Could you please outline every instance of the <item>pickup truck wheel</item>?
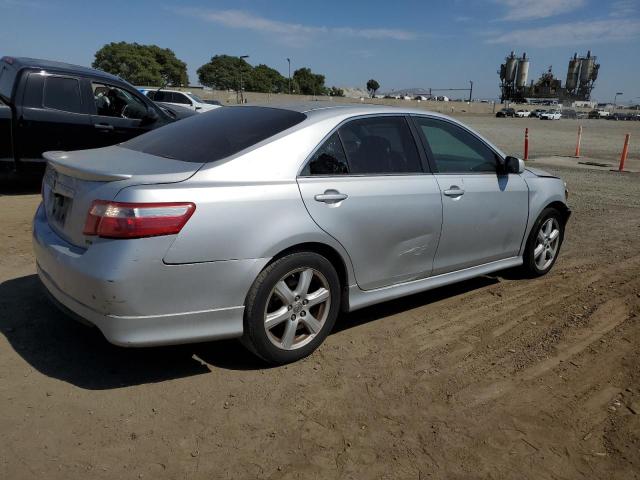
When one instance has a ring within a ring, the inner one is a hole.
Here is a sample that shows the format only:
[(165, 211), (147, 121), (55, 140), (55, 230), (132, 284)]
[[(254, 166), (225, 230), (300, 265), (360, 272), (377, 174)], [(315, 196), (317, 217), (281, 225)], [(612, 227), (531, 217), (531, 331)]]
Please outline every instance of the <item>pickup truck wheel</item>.
[(523, 266), (526, 272), (531, 276), (541, 276), (547, 273), (553, 266), (558, 257), (564, 236), (565, 222), (561, 213), (556, 208), (546, 208), (539, 216), (530, 233), (526, 246), (523, 258), (524, 262)]
[(243, 344), (256, 355), (271, 364), (284, 364), (299, 360), (309, 355), (323, 342), (334, 326), (340, 307), (340, 282), (334, 266), (324, 256), (311, 252), (296, 252), (280, 258), (265, 268), (256, 279), (247, 297), (245, 307)]

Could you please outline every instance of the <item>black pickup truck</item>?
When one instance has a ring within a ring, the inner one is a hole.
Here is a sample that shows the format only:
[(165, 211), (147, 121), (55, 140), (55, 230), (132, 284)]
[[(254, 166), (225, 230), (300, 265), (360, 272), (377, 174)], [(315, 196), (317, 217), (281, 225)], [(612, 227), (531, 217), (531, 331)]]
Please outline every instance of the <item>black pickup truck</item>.
[(194, 113), (188, 110), (154, 103), (130, 84), (117, 77), (98, 70), (57, 62), (27, 58), (2, 57), (0, 61), (0, 174), (23, 173), (43, 174), (45, 162), (42, 158), (42, 152), (53, 150), (76, 150), (102, 147), (119, 143)]

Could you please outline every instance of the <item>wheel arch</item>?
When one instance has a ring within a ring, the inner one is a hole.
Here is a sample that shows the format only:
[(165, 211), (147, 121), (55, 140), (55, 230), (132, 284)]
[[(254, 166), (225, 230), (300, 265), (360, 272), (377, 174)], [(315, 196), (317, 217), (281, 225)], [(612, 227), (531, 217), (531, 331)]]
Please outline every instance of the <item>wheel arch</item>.
[(553, 208), (559, 211), (562, 215), (563, 220), (566, 225), (566, 221), (567, 222), (571, 212), (567, 205), (563, 202), (556, 200), (544, 206), (544, 208), (540, 211), (542, 211), (548, 208)]

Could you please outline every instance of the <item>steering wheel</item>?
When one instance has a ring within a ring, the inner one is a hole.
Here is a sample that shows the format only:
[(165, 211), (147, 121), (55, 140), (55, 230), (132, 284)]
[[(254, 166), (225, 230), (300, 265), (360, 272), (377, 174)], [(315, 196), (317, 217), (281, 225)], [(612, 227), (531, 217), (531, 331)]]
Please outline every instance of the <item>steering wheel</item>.
[(127, 111), (130, 110), (130, 105), (128, 104), (126, 104), (123, 108), (120, 116), (127, 119), (132, 118), (128, 115), (131, 113)]

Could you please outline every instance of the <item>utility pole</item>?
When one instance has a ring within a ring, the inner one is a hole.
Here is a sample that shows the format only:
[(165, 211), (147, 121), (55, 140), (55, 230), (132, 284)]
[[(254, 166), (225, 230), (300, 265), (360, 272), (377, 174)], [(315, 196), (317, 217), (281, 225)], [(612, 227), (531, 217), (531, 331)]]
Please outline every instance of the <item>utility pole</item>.
[[(240, 69), (240, 103), (244, 104), (243, 84), (242, 71), (242, 64), (241, 62)], [(245, 58), (249, 58), (249, 55), (243, 55), (239, 57), (241, 61), (245, 59)]]
[(624, 94), (621, 92), (616, 92), (616, 93), (614, 97), (614, 101), (613, 106), (615, 111), (617, 103), (617, 96), (621, 96)]
[(291, 62), (290, 58), (287, 58), (288, 66), (288, 85), (289, 95), (291, 95)]
[(469, 102), (473, 101), (472, 100), (473, 86), (473, 81), (470, 80), (469, 83), (470, 83), (469, 98)]

